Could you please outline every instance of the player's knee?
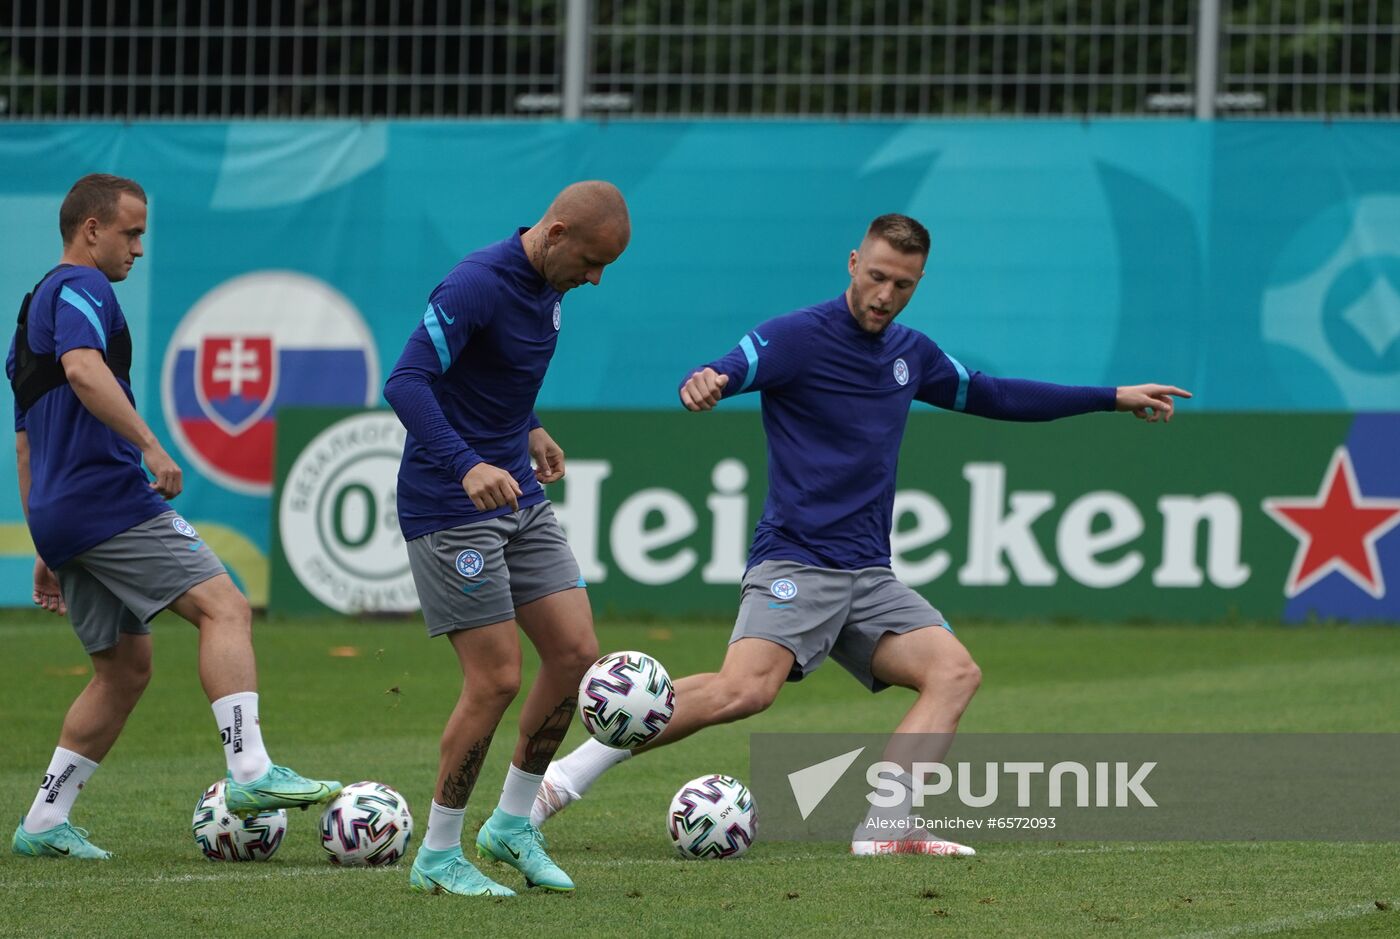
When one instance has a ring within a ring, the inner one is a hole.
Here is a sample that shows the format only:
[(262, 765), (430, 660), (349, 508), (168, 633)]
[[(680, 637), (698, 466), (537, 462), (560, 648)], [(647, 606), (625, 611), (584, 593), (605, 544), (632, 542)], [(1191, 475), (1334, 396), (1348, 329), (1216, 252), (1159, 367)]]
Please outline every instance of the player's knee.
[(776, 694), (766, 688), (747, 687), (740, 689), (734, 689), (721, 704), (722, 721), (726, 722), (738, 720), (759, 714), (767, 709), (775, 701)]
[(151, 670), (148, 665), (144, 670), (132, 672), (128, 677), (124, 688), (127, 697), (132, 705), (142, 696), (150, 681), (151, 675)]
[(126, 702), (129, 707), (134, 705), (149, 684), (152, 674), (152, 664), (149, 658), (122, 662), (95, 673), (95, 679), (100, 681), (113, 692), (117, 698)]
[(982, 674), (980, 668), (970, 656), (965, 654), (959, 658), (943, 663), (935, 669), (934, 681), (943, 688), (956, 693), (966, 699), (970, 699), (976, 692), (980, 686)]
[(226, 595), (222, 598), (216, 613), (220, 618), (238, 624), (251, 631), (251, 625), (252, 613), (250, 604), (244, 595), (236, 588), (228, 591)]
[(503, 707), (511, 702), (517, 695), (521, 686), (521, 670), (518, 662), (475, 672), (467, 681), (465, 685), (466, 695), (483, 706), (497, 705)]
[(558, 674), (565, 674), (580, 678), (599, 657), (599, 646), (596, 638), (591, 632), (570, 643), (550, 651), (548, 655), (542, 657), (545, 663)]
[(149, 684), (153, 671), (153, 665), (152, 660), (148, 657), (133, 664), (130, 673), (130, 686), (138, 695), (143, 692)]
[(199, 617), (194, 620), (196, 626), (202, 631), (213, 630), (224, 636), (241, 634), (251, 638), (252, 628), (251, 609), (246, 599), (236, 590), (201, 609)]

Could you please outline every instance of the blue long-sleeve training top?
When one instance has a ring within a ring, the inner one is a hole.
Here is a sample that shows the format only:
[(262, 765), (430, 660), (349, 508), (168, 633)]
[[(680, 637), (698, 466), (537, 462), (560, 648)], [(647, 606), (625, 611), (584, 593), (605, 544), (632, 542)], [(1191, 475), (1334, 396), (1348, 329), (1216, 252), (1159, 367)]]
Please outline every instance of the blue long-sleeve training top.
[[(171, 509), (169, 504), (150, 487), (140, 450), (88, 411), (70, 385), (62, 384), (43, 395), (25, 412), (15, 405), (15, 431), (28, 431), (30, 484), (27, 521), (38, 555), (54, 570), (113, 536)], [(32, 297), (27, 327), (30, 350), (60, 362), (65, 354), (76, 349), (94, 349), (106, 358), (121, 340), (130, 350), (129, 328), (110, 282), (100, 270), (88, 266), (60, 265), (44, 279)], [(7, 376), (14, 378), (17, 352), (13, 337), (6, 363)], [(129, 382), (117, 376), (117, 384), (134, 408), (136, 403)]]
[(967, 370), (924, 334), (894, 322), (880, 335), (861, 330), (843, 294), (830, 301), (771, 319), (749, 332), (731, 352), (706, 366), (729, 377), (722, 397), (758, 390), (767, 442), (769, 490), (750, 550), (748, 566), (777, 558), (840, 571), (889, 566), (892, 517), (898, 456), (911, 402), (917, 400), (942, 408), (1001, 420), (1040, 421), (1115, 408), (1116, 388), (1068, 386), (1016, 379), (1000, 379)]
[(476, 511), (460, 482), (470, 469), (483, 461), (511, 473), (521, 489), (520, 508), (543, 502), (544, 492), (533, 473), (528, 448), (528, 432), (540, 425), (532, 410), (556, 346), (561, 322), (561, 293), (550, 286), (525, 256), (519, 229), (516, 234), (464, 257), (431, 293), (428, 306), (387, 381), (383, 392), (408, 432), (398, 478), (397, 509), (403, 536), (409, 539), (509, 513), (510, 507)]

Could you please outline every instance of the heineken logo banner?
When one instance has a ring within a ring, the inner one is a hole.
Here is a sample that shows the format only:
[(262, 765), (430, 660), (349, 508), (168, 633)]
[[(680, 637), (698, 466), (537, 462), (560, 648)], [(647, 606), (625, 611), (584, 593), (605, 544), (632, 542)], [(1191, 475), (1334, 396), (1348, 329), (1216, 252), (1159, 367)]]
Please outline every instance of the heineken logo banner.
[[(910, 416), (899, 467), (891, 541), (893, 570), (957, 623), (960, 617), (1069, 617), (1105, 620), (1400, 621), (1400, 415), (1181, 414), (1168, 426), (1142, 424), (1124, 415), (1089, 415), (1048, 424), (1010, 424), (920, 410)], [(546, 412), (540, 418), (568, 455), (566, 479), (548, 488), (599, 613), (733, 616), (749, 544), (766, 492), (766, 455), (759, 413), (739, 410), (699, 415), (678, 411)], [(347, 412), (285, 411), (279, 425), (273, 606), (279, 610), (403, 611), (414, 606), (405, 582), (406, 557), (393, 512), (391, 470), (403, 438)]]

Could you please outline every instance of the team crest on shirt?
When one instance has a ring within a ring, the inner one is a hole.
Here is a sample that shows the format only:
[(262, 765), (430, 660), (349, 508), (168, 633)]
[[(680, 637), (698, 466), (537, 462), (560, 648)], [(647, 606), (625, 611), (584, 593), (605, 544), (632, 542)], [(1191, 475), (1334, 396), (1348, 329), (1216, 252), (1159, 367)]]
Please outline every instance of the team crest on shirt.
[(770, 587), (770, 591), (775, 598), (782, 601), (788, 601), (794, 599), (798, 593), (798, 589), (794, 581), (786, 578), (782, 578), (774, 581)]
[(178, 516), (171, 520), (172, 528), (178, 533), (190, 539), (196, 539), (199, 537), (195, 528), (182, 517)]
[(484, 567), (484, 558), (477, 550), (467, 549), (460, 552), (457, 556), (455, 564), (458, 573), (465, 578), (471, 578), (480, 574)]
[(561, 318), (562, 310), (560, 301), (556, 301), (553, 308), (552, 320), (554, 329), (557, 331), (561, 328)]
[(909, 370), (906, 361), (902, 358), (897, 358), (893, 367), (893, 374), (896, 381), (900, 386), (906, 385), (909, 380)]

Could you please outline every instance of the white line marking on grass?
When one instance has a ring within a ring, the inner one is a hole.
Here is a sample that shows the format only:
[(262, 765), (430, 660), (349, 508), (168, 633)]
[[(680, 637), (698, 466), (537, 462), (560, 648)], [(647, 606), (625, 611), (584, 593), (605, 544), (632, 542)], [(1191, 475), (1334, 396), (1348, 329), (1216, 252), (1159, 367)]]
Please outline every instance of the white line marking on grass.
[[(570, 858), (566, 866), (575, 867), (630, 867), (640, 865), (674, 865), (680, 867), (696, 863), (680, 857), (659, 857), (655, 858)], [(826, 861), (850, 855), (846, 852), (820, 855), (786, 855), (778, 857), (756, 857), (751, 855), (735, 863), (745, 865), (762, 865), (785, 864), (795, 862)]]
[[(1307, 927), (1324, 925), (1357, 918), (1372, 913), (1379, 913), (1374, 902), (1355, 904), (1342, 908), (1315, 911), (1251, 923), (1246, 923), (1211, 931), (1183, 934), (1181, 939), (1226, 939), (1230, 937), (1259, 936)], [(1394, 901), (1387, 901), (1394, 905)]]
[(1063, 847), (1020, 849), (1004, 853), (1031, 856), (1047, 856), (1126, 853), (1151, 853), (1176, 850), (1180, 847), (1176, 842), (1150, 845), (1104, 845), (1093, 847), (1073, 848)]
[(223, 870), (206, 873), (156, 874), (141, 876), (104, 876), (100, 880), (88, 881), (65, 880), (43, 881), (26, 880), (15, 885), (27, 891), (36, 888), (57, 888), (123, 886), (134, 885), (196, 883), (226, 880), (242, 882), (249, 881), (262, 881), (292, 877), (349, 876), (384, 875), (402, 868), (359, 868), (348, 870), (328, 865), (324, 867), (270, 867), (254, 870), (232, 865)]

